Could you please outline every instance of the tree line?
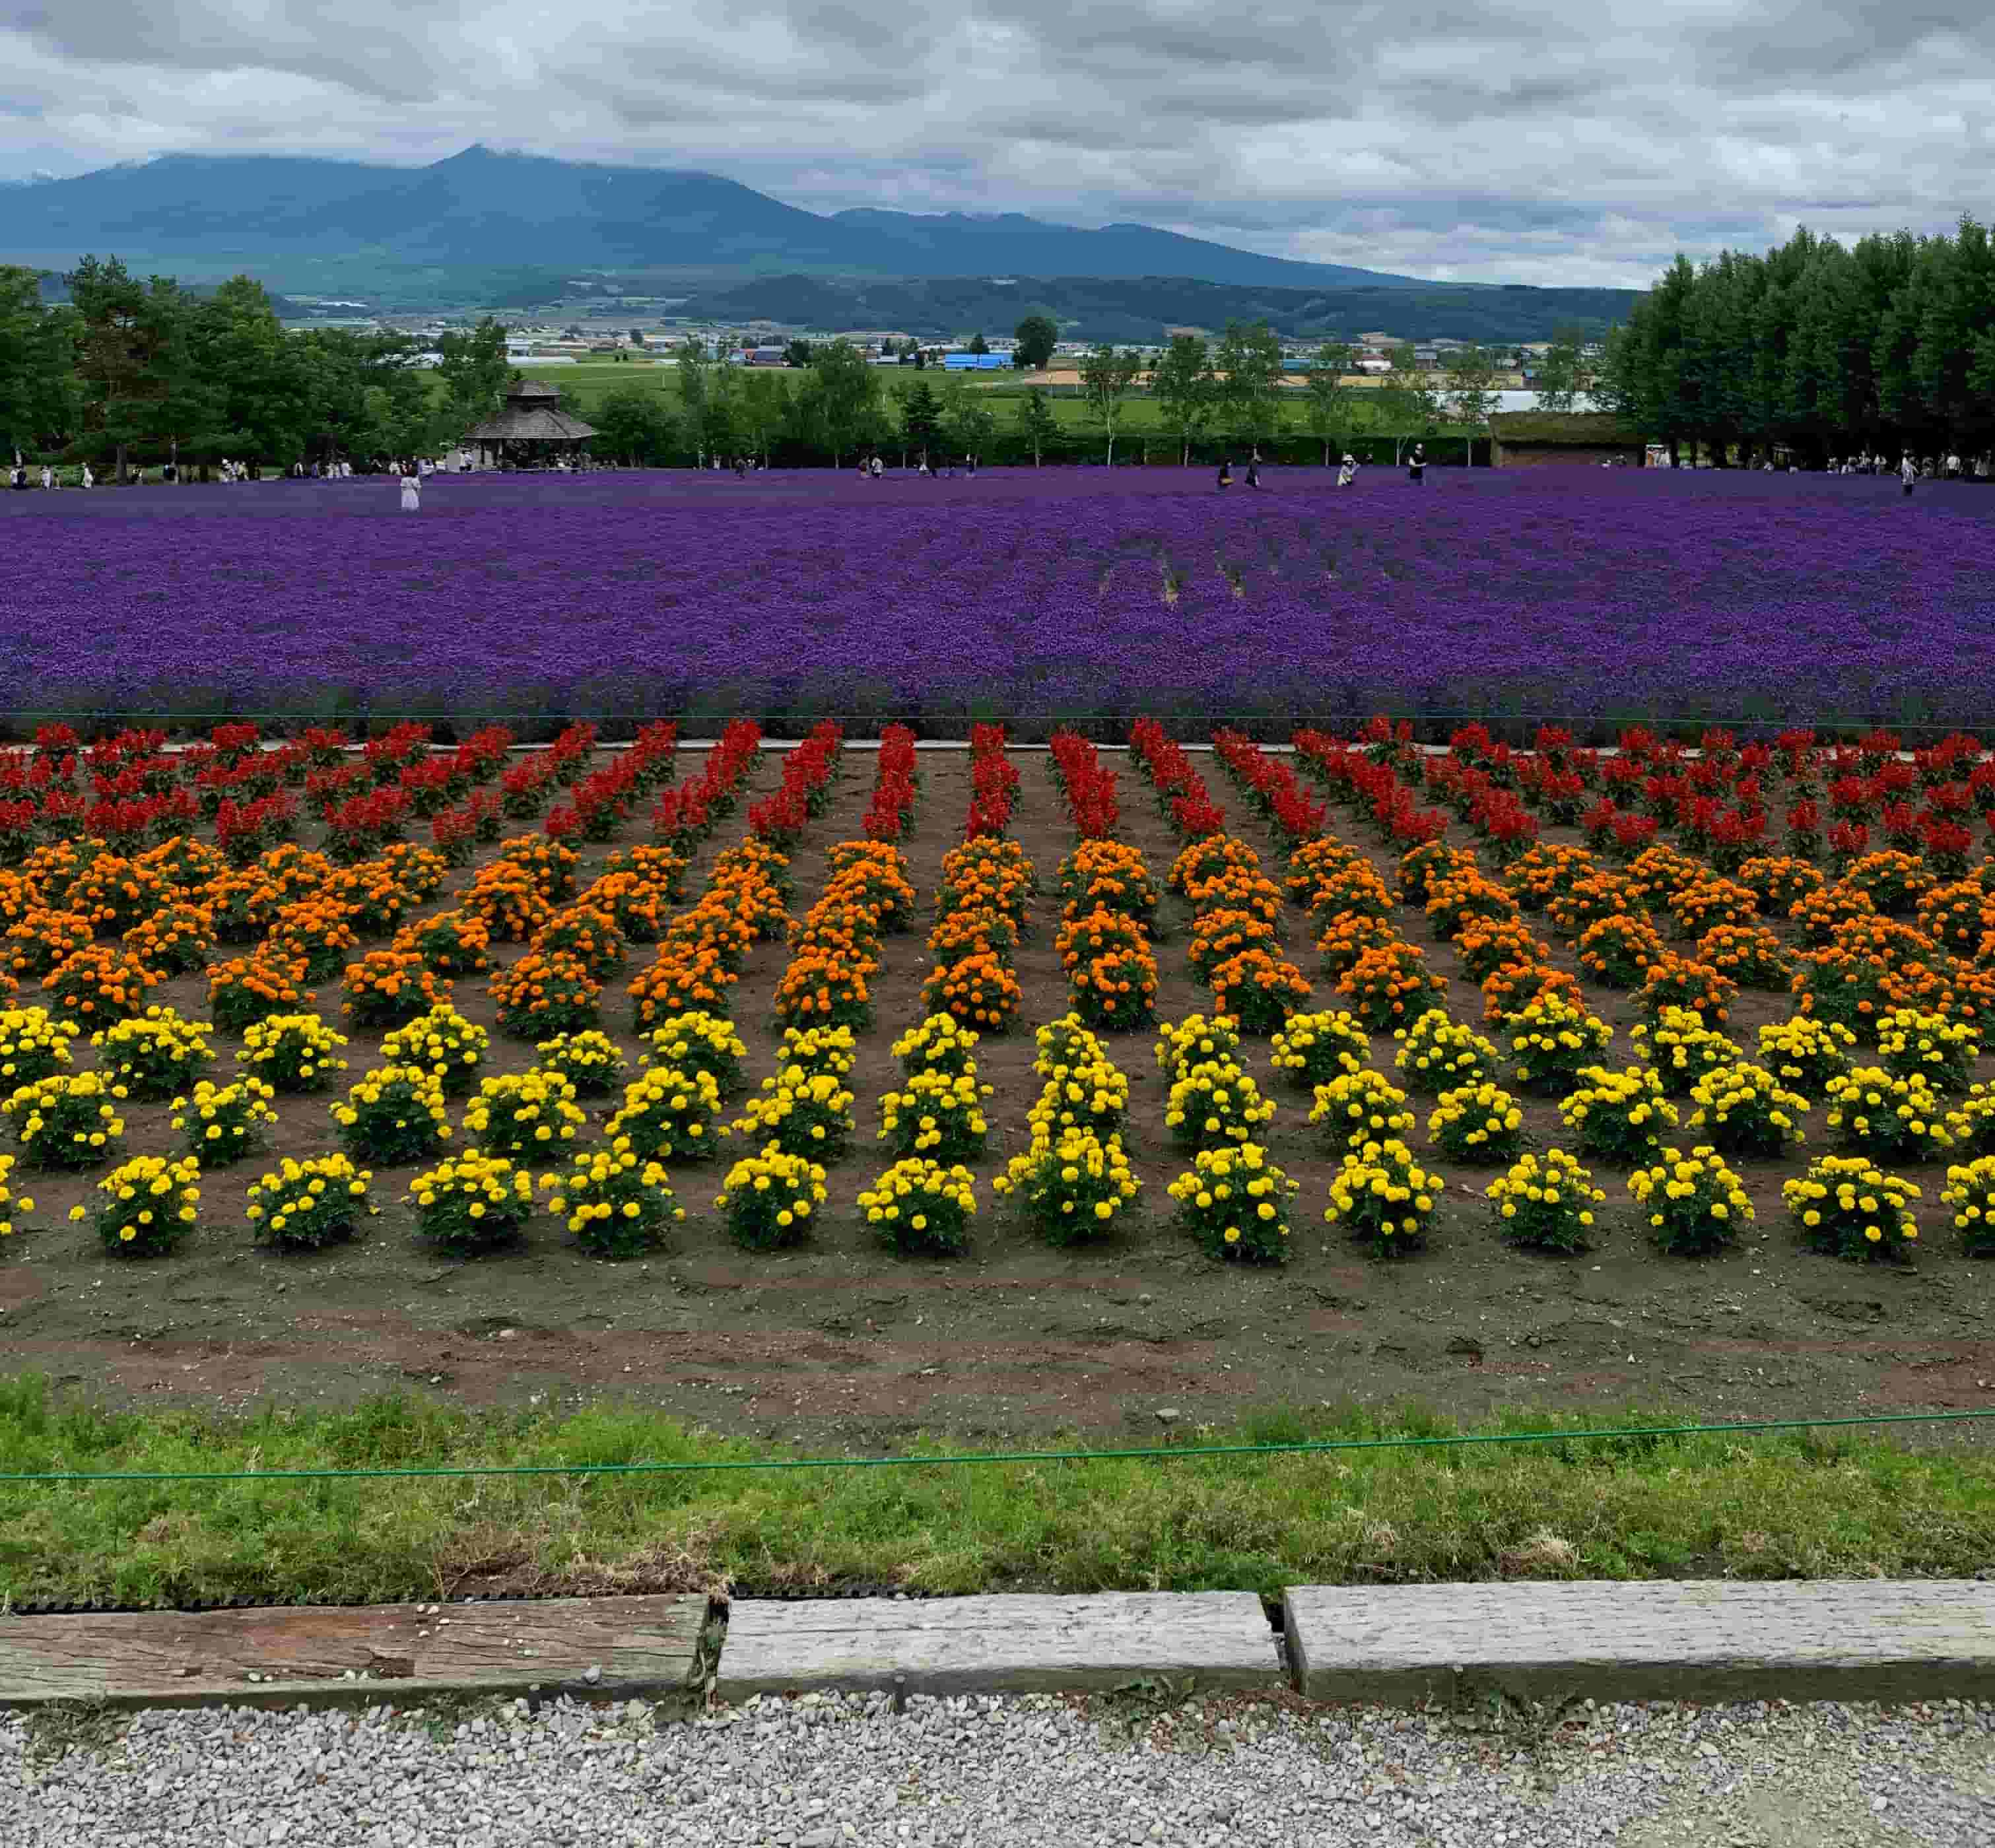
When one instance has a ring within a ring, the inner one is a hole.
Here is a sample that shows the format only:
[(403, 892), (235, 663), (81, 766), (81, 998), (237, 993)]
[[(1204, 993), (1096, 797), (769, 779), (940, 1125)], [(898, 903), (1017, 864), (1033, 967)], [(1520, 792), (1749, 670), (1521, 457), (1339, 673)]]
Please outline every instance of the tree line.
[[(129, 466), (170, 461), (198, 471), (225, 457), (288, 469), (294, 461), (414, 456), (441, 447), (499, 406), (509, 374), (504, 327), (489, 319), (474, 329), (447, 334), (431, 346), (393, 331), (327, 328), (287, 333), (261, 284), (240, 276), (205, 293), (191, 291), (170, 278), (132, 276), (118, 259), (87, 257), (67, 278), (68, 302), (44, 303), (36, 271), (0, 266), (0, 458), (91, 461), (120, 479)], [(434, 365), (419, 362), (425, 350), (441, 354)]]
[[(1379, 385), (1351, 386), (1352, 350), (1331, 341), (1311, 356), (1298, 386), (1265, 321), (1230, 324), (1217, 339), (1181, 333), (1158, 355), (1103, 344), (1076, 362), (1087, 427), (1078, 432), (1058, 418), (1046, 393), (1030, 389), (1001, 410), (987, 391), (956, 377), (879, 366), (844, 340), (792, 346), (792, 369), (741, 369), (684, 345), (668, 390), (653, 375), (614, 386), (588, 410), (597, 459), (644, 465), (701, 465), (742, 456), (785, 465), (839, 465), (868, 454), (1017, 461), (1115, 461), (1130, 440), (1130, 406), (1139, 395), (1155, 401), (1161, 434), (1184, 463), (1216, 447), (1331, 461), (1346, 447), (1381, 436), (1399, 447), (1449, 422), (1480, 427), (1496, 402), (1494, 356), (1475, 346), (1456, 351), (1440, 375), (1419, 369), (1404, 346)], [(330, 328), (287, 331), (263, 286), (244, 275), (204, 293), (156, 275), (141, 280), (116, 259), (86, 257), (67, 277), (68, 301), (45, 302), (35, 271), (0, 266), (0, 459), (90, 461), (112, 478), (168, 461), (197, 472), (225, 457), (286, 471), (295, 462), (410, 457), (445, 447), (498, 408), (511, 374), (504, 326), (491, 318), (426, 343), (393, 331)], [(1576, 329), (1557, 342), (1546, 366), (1552, 401), (1568, 403), (1581, 383)], [(1059, 331), (1049, 317), (1030, 314), (1015, 331), (1021, 365), (1041, 367), (1051, 358)]]
[(1814, 467), (1852, 454), (1980, 456), (1995, 448), (1995, 253), (1985, 228), (1963, 215), (1954, 234), (1918, 237), (1907, 231), (1866, 237), (1849, 248), (1803, 228), (1762, 256), (1728, 251), (1698, 266), (1681, 254), (1606, 342), (1602, 396), (1648, 437), (1718, 461), (1750, 464), (1783, 452)]

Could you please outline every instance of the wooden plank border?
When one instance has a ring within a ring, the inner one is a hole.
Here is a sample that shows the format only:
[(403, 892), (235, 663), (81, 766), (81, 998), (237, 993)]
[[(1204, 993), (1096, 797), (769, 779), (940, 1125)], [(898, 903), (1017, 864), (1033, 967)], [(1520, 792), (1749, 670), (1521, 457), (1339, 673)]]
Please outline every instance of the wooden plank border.
[(100, 1702), (115, 1706), (410, 1703), (427, 1698), (560, 1691), (605, 1696), (685, 1692), (702, 1680), (710, 1601), (701, 1594), (527, 1601), (0, 1617), (0, 1706), (33, 1706), (64, 1701)]
[(1995, 1584), (1970, 1581), (1810, 1581), (1756, 1583), (1592, 1582), (1289, 1589), (1284, 1600), (1286, 1641), (1298, 1690), (1311, 1698), (1411, 1705), (1500, 1693), (1538, 1702), (1568, 1698), (1681, 1700), (1985, 1698), (1995, 1697)]

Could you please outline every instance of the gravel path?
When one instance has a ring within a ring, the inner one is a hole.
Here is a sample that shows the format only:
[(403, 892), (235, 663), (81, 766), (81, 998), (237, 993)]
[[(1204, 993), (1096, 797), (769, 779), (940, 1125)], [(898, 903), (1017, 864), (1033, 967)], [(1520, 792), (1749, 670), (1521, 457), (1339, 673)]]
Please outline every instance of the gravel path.
[(1135, 1699), (915, 1699), (896, 1717), (882, 1698), (757, 1702), (691, 1723), (668, 1720), (644, 1706), (491, 1703), (464, 1712), (152, 1711), (80, 1740), (68, 1723), (0, 1717), (0, 1843), (21, 1848), (616, 1848), (717, 1843), (840, 1848), (844, 1843), (1094, 1848), (1143, 1843), (1430, 1848), (1854, 1848), (1995, 1845), (1995, 1707), (1950, 1702), (1890, 1709), (1848, 1704), (1577, 1709), (1549, 1731), (1478, 1730), (1446, 1717), (1247, 1699), (1156, 1705)]

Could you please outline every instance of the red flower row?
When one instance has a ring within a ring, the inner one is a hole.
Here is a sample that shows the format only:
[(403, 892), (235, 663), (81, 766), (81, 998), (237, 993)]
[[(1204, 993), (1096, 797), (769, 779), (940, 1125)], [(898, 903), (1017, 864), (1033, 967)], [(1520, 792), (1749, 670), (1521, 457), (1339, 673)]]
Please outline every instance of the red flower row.
[(1052, 767), (1076, 834), (1083, 839), (1105, 838), (1112, 834), (1120, 818), (1114, 773), (1102, 764), (1094, 746), (1070, 730), (1055, 734), (1050, 744)]
[(1132, 723), (1130, 733), (1131, 751), (1154, 787), (1172, 828), (1181, 839), (1192, 841), (1206, 838), (1224, 831), (1224, 815), (1186, 752), (1166, 735), (1161, 725), (1153, 718), (1142, 718)]
[(874, 789), (862, 829), (867, 838), (886, 842), (898, 842), (905, 831), (919, 790), (914, 732), (905, 725), (889, 725), (881, 734)]

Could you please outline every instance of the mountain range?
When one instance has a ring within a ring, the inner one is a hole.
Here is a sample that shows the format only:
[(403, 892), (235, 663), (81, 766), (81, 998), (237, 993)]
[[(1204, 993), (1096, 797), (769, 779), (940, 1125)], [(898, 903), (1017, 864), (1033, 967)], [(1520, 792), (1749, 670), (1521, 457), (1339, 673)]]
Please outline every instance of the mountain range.
[(429, 269), (601, 269), (704, 273), (717, 279), (774, 274), (923, 278), (1014, 274), (1118, 279), (1163, 276), (1293, 288), (1420, 286), (1420, 279), (1345, 266), (1292, 262), (1134, 223), (1084, 228), (1014, 214), (919, 214), (860, 207), (826, 216), (799, 209), (712, 173), (570, 162), (476, 146), (416, 169), (286, 156), (173, 155), (0, 190), (0, 260), (66, 269), (84, 252), (121, 255), (132, 268), (163, 264), (195, 276), (242, 267), (293, 277), (338, 262)]

